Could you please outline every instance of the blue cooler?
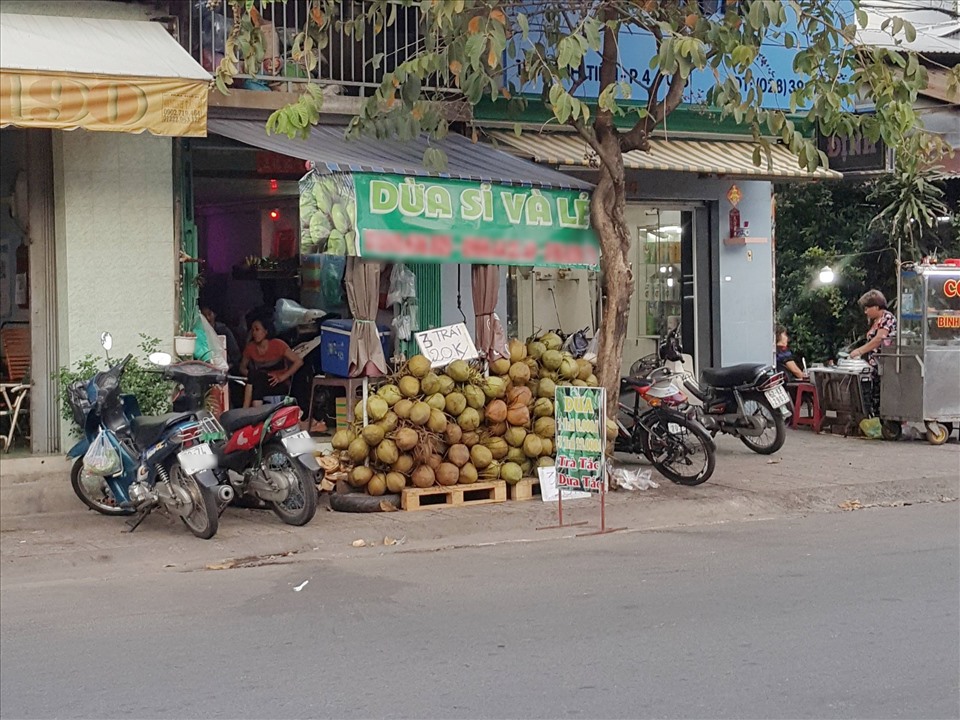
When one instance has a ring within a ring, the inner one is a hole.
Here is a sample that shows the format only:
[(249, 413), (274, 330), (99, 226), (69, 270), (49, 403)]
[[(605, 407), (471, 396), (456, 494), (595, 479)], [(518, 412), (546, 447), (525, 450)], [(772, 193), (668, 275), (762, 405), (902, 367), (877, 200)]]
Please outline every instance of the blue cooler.
[[(342, 377), (348, 377), (350, 335), (354, 323), (353, 319), (333, 319), (321, 323), (320, 365), (324, 374)], [(385, 358), (390, 358), (390, 353), (388, 349), (390, 334), (389, 326), (377, 325), (378, 331), (383, 349)]]

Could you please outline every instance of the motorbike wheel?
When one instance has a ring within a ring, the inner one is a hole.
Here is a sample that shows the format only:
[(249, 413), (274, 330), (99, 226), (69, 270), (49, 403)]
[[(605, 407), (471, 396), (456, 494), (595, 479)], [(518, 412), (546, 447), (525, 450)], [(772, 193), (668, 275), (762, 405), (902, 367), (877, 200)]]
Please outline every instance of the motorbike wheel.
[(134, 509), (120, 507), (109, 486), (103, 477), (86, 472), (82, 457), (76, 460), (71, 471), (71, 485), (78, 498), (89, 508), (107, 516), (124, 516), (134, 514)]
[[(655, 420), (651, 423), (645, 421), (646, 430), (640, 434), (640, 446), (643, 453), (663, 476), (675, 483), (687, 486), (693, 486), (701, 484), (710, 478), (715, 468), (715, 446), (706, 431), (696, 422), (677, 412), (661, 410), (657, 410)], [(699, 455), (703, 455), (702, 463), (694, 459)]]
[(175, 483), (189, 495), (193, 504), (193, 509), (190, 514), (185, 517), (181, 517), (182, 523), (197, 537), (203, 539), (209, 539), (215, 536), (218, 530), (219, 518), (219, 509), (215, 489), (199, 484), (195, 478), (183, 471), (179, 463), (175, 461), (170, 470), (170, 482)]
[(279, 443), (272, 443), (265, 448), (263, 457), (264, 469), (268, 471), (286, 473), (291, 483), (291, 492), (283, 502), (271, 502), (272, 509), (283, 522), (296, 526), (306, 525), (314, 516), (317, 508), (317, 492), (315, 483), (305, 468)]
[(766, 428), (761, 436), (743, 436), (739, 439), (751, 450), (759, 454), (768, 455), (778, 451), (783, 446), (786, 436), (785, 420), (779, 409), (774, 409), (763, 395), (756, 394), (744, 397), (744, 408), (748, 414), (762, 417), (765, 422)]

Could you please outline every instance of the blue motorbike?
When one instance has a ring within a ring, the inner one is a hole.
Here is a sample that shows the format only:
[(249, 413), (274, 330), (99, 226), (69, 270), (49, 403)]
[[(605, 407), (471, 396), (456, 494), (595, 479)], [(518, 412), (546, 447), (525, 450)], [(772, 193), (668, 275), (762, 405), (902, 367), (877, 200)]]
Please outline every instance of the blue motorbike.
[[(132, 356), (128, 355), (124, 360), (84, 382), (76, 383), (68, 389), (68, 398), (75, 417), (81, 419), (85, 437), (68, 452), (68, 457), (76, 459), (71, 474), (71, 484), (78, 497), (91, 509), (106, 515), (132, 515), (131, 532), (156, 508), (162, 508), (172, 515), (180, 518), (191, 532), (198, 537), (208, 539), (217, 533), (220, 508), (233, 498), (232, 488), (220, 486), (214, 471), (218, 462), (208, 441), (222, 439), (222, 430), (216, 420), (203, 411), (178, 412), (157, 416), (142, 416), (133, 398), (120, 394), (120, 379)], [(91, 473), (85, 466), (84, 456), (101, 431), (119, 456), (121, 468), (117, 473), (106, 477)]]

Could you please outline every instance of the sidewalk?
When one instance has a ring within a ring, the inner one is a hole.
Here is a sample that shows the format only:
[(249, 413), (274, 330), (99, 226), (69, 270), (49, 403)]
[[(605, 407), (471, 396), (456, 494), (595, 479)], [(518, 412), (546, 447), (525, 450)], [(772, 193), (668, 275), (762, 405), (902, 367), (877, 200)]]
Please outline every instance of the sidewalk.
[[(148, 518), (135, 533), (127, 533), (123, 519), (100, 516), (82, 506), (69, 487), (68, 464), (49, 459), (29, 472), (11, 477), (4, 462), (0, 482), (0, 560), (5, 578), (38, 579), (54, 571), (58, 576), (195, 570), (228, 566), (390, 552), (430, 551), (492, 543), (522, 543), (570, 536), (599, 526), (599, 504), (596, 499), (564, 503), (566, 522), (589, 521), (589, 527), (536, 530), (556, 523), (556, 504), (535, 500), (462, 508), (444, 508), (413, 512), (357, 514), (332, 512), (324, 495), (316, 517), (306, 528), (285, 526), (271, 512), (230, 509), (222, 516), (219, 534), (211, 541), (196, 540), (182, 525), (158, 513)], [(783, 450), (771, 457), (755, 455), (733, 438), (718, 437), (717, 470), (710, 481), (693, 489), (675, 485), (653, 473), (661, 487), (637, 492), (618, 491), (607, 496), (607, 526), (637, 531), (910, 503), (954, 501), (960, 494), (960, 443), (953, 441), (939, 448), (918, 441), (892, 443), (791, 431)], [(31, 492), (37, 500), (32, 504), (23, 501)], [(353, 542), (363, 539), (366, 547), (353, 547)]]

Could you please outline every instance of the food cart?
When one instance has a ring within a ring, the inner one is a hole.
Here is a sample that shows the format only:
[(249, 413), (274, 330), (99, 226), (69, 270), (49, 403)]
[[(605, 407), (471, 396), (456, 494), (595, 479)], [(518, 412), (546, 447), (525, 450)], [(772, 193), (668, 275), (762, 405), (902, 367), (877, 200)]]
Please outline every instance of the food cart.
[(939, 265), (904, 265), (902, 272), (902, 287), (899, 307), (900, 317), (897, 347), (883, 350), (879, 355), (881, 393), (880, 414), (885, 438), (895, 439), (900, 435), (902, 422), (925, 422), (928, 440), (933, 444), (944, 444), (953, 430), (960, 426), (960, 260), (948, 260)]

